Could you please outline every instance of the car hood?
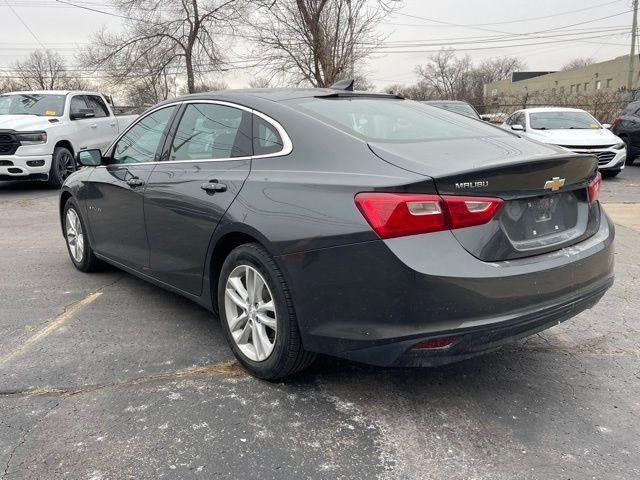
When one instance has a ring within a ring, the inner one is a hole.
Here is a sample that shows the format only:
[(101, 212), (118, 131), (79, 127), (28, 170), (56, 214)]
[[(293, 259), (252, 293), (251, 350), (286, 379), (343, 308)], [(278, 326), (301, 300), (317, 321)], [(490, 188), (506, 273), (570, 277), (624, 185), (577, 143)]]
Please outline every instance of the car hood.
[(571, 146), (589, 146), (612, 145), (623, 141), (607, 129), (569, 129), (547, 130), (527, 130), (526, 135), (532, 139), (549, 144)]
[(44, 129), (51, 125), (50, 120), (56, 117), (46, 117), (34, 115), (0, 115), (0, 130), (30, 131)]

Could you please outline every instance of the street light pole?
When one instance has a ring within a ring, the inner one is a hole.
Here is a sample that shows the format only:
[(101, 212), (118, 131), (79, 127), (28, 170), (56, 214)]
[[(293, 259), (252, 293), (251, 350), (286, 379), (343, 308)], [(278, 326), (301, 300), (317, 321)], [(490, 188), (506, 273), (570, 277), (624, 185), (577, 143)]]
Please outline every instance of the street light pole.
[(631, 90), (633, 86), (634, 74), (635, 48), (636, 44), (637, 24), (638, 4), (638, 0), (633, 0), (633, 17), (631, 37), (631, 44), (628, 75), (627, 82), (627, 90)]

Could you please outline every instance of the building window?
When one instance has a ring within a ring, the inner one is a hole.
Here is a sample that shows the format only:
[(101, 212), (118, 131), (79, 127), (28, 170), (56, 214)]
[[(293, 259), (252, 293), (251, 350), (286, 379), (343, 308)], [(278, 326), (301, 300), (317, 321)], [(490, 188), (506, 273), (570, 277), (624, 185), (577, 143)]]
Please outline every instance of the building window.
[(574, 93), (575, 85), (572, 84), (570, 87), (570, 93)]
[(599, 80), (595, 82), (595, 88), (596, 90), (600, 90), (602, 86), (601, 83), (603, 83)]
[(560, 93), (564, 94), (565, 92), (565, 87), (563, 86), (561, 87), (560, 88)]
[(589, 86), (589, 82), (586, 82), (584, 85), (584, 91), (586, 92), (588, 90)]
[(575, 88), (576, 93), (580, 92), (580, 84), (577, 84), (576, 83)]
[(612, 83), (613, 79), (607, 79), (606, 84), (606, 88), (610, 88), (612, 87)]
[(551, 93), (552, 91), (552, 95), (556, 95), (556, 88), (552, 88)]
[(491, 96), (495, 96), (493, 97), (497, 96), (498, 92), (498, 90), (494, 88), (494, 89), (491, 90)]

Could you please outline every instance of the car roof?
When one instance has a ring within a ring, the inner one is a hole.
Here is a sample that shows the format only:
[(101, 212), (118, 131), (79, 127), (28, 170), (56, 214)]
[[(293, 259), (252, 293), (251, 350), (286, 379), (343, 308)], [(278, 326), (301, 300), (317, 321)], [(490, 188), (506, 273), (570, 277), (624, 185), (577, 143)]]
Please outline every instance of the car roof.
[(458, 100), (426, 100), (428, 101), (423, 101), (420, 103), (431, 104), (458, 104), (471, 105), (467, 102)]
[(282, 102), (293, 99), (336, 96), (337, 97), (389, 98), (390, 99), (401, 99), (402, 97), (393, 94), (379, 93), (360, 91), (348, 91), (325, 88), (271, 88), (269, 89), (231, 89), (216, 91), (190, 94), (179, 97), (165, 100), (157, 105), (160, 105), (191, 100), (228, 100), (240, 103), (252, 104), (254, 102), (260, 100), (269, 100), (275, 102)]
[(586, 112), (582, 109), (563, 107), (533, 107), (531, 108), (527, 108), (519, 110), (521, 112), (533, 113), (548, 112)]
[(101, 93), (92, 91), (66, 90), (33, 90), (29, 91), (18, 91), (6, 92), (2, 95), (11, 95), (24, 94), (28, 95), (41, 94), (66, 95), (71, 94), (96, 95), (102, 95)]

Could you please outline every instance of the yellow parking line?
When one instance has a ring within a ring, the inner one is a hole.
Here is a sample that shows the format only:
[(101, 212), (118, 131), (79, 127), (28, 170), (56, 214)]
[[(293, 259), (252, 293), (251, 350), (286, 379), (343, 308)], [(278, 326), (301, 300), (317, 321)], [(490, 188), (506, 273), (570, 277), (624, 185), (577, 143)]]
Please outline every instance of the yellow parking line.
[(66, 308), (65, 311), (54, 319), (32, 336), (27, 339), (22, 345), (0, 358), (0, 366), (4, 365), (18, 356), (22, 354), (33, 345), (49, 335), (61, 326), (80, 310), (94, 301), (102, 295), (102, 292), (95, 292), (88, 295), (78, 302)]

